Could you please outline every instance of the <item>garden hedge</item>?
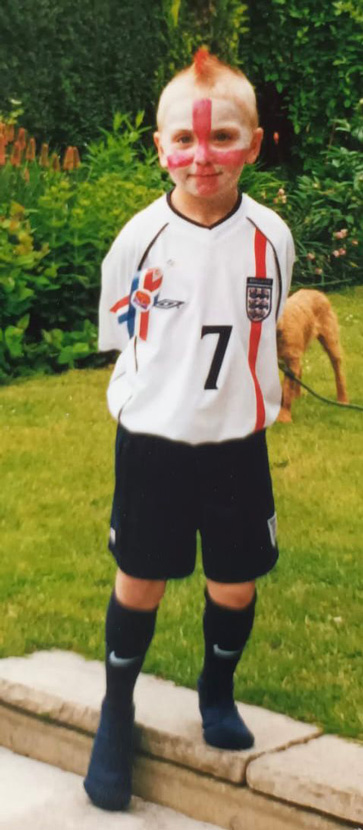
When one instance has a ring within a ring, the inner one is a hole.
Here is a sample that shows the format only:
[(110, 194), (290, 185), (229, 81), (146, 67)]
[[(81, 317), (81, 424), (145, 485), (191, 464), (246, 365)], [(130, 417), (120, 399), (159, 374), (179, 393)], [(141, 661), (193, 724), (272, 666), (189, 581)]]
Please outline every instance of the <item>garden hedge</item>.
[[(257, 88), (262, 121), (266, 131), (264, 159), (268, 165), (293, 161), (299, 166), (335, 138), (336, 119), (352, 116), (360, 96), (360, 73), (363, 60), (363, 11), (362, 0), (265, 0), (170, 0), (85, 0), (80, 4), (65, 0), (25, 0), (20, 4), (5, 0), (0, 7), (0, 113), (10, 113), (13, 100), (21, 100), (24, 111), (23, 123), (37, 138), (58, 147), (67, 144), (84, 145), (98, 136), (100, 126), (109, 129), (116, 109), (136, 115), (139, 109), (145, 110), (147, 123), (153, 124), (155, 107), (160, 90), (176, 70), (187, 64), (198, 46), (205, 43), (221, 57), (245, 69)], [(273, 143), (273, 134), (280, 133), (279, 148)]]

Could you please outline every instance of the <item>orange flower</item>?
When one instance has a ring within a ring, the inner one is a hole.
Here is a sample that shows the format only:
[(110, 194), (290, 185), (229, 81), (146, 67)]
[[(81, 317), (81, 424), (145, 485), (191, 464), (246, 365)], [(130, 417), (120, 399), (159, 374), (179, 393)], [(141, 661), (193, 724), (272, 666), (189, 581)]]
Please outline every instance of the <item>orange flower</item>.
[(0, 136), (3, 136), (5, 139), (5, 124), (2, 122), (0, 122)]
[(19, 142), (16, 141), (14, 144), (12, 154), (10, 158), (10, 160), (11, 164), (15, 167), (19, 167), (21, 164), (21, 158), (22, 154), (21, 149)]
[(12, 124), (7, 124), (5, 127), (5, 132), (7, 143), (10, 143), (14, 141), (14, 125)]
[(72, 146), (68, 146), (68, 147), (65, 153), (63, 161), (63, 170), (67, 170), (69, 171), (73, 170), (74, 166), (74, 157), (73, 152), (74, 148)]
[(60, 162), (59, 157), (57, 153), (53, 153), (52, 156), (51, 161), (52, 169), (56, 172), (60, 172), (61, 167), (60, 166)]
[(76, 169), (80, 166), (81, 162), (79, 152), (77, 147), (73, 147), (73, 163), (74, 169)]
[(6, 145), (5, 136), (0, 134), (0, 166), (1, 166), (5, 165), (6, 161), (6, 154), (5, 149)]
[(31, 162), (35, 161), (36, 155), (36, 143), (34, 138), (32, 136), (29, 141), (26, 151), (26, 160)]
[(279, 133), (277, 131), (273, 133), (273, 138), (275, 145), (278, 145), (280, 136), (279, 137)]
[(26, 145), (26, 130), (23, 128), (19, 128), (17, 138), (18, 143), (20, 144), (22, 152), (25, 149)]
[(49, 161), (48, 156), (49, 146), (47, 143), (43, 143), (41, 147), (41, 152), (39, 162), (40, 166), (44, 167), (48, 167), (49, 165)]

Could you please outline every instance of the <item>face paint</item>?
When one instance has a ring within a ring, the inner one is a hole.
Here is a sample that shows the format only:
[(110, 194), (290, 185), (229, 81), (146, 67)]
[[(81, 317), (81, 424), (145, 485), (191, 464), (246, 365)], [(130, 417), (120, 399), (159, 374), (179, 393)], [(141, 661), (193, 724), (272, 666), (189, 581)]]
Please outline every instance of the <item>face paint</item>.
[(193, 106), (193, 130), (198, 140), (198, 141), (195, 153), (195, 163), (207, 163), (211, 161), (210, 156), (210, 151), (208, 143), (211, 133), (212, 111), (212, 103), (210, 99), (202, 99), (195, 102)]
[(167, 163), (169, 170), (174, 170), (183, 167), (189, 166), (193, 162), (194, 156), (193, 152), (189, 151), (175, 151), (175, 152), (167, 156)]
[(191, 150), (181, 151), (177, 150), (173, 153), (167, 156), (167, 163), (170, 170), (188, 166), (194, 162), (198, 165), (206, 164), (236, 167), (244, 162), (247, 153), (247, 149), (232, 149), (226, 150), (220, 149), (216, 149), (211, 146), (212, 122), (212, 103), (211, 99), (202, 99), (195, 101), (193, 107), (193, 113), (192, 117), (193, 131), (197, 141), (196, 147)]

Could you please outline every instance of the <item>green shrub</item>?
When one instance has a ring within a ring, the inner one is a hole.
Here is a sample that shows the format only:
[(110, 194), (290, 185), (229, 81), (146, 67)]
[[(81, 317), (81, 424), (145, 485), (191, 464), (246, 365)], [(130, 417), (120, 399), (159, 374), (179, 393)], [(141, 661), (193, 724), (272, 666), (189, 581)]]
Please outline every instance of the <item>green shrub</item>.
[(161, 187), (163, 177), (159, 167), (156, 163), (156, 152), (152, 149), (146, 149), (142, 142), (142, 138), (145, 133), (151, 134), (150, 128), (143, 126), (144, 114), (141, 110), (136, 116), (133, 122), (128, 115), (117, 112), (113, 118), (112, 131), (100, 130), (102, 138), (87, 145), (87, 151), (83, 156), (83, 160), (87, 168), (87, 180), (95, 180), (106, 173), (114, 173), (118, 175), (119, 179), (128, 180), (136, 185), (141, 185), (149, 187)]
[[(296, 244), (298, 258), (295, 268), (295, 281), (300, 284), (327, 288), (341, 284), (362, 283), (361, 254), (363, 239), (362, 216), (363, 192), (363, 156), (360, 148), (363, 143), (363, 124), (362, 113), (359, 108), (352, 122), (340, 121), (335, 125), (336, 143), (323, 152), (312, 162), (309, 175), (298, 176), (289, 194), (281, 203), (281, 211), (290, 225)], [(350, 149), (337, 141), (352, 138)]]
[(12, 374), (13, 367), (22, 362), (25, 356), (25, 339), (30, 320), (30, 312), (35, 292), (35, 285), (42, 282), (43, 263), (50, 247), (46, 244), (37, 248), (28, 218), (23, 207), (13, 201), (8, 208), (7, 212), (0, 216), (0, 379), (4, 379), (7, 375)]
[[(361, 95), (361, 70), (363, 58), (363, 4), (346, 0), (285, 0), (249, 0), (248, 30), (240, 40), (239, 53), (241, 64), (257, 88), (262, 111), (268, 117), (264, 125), (271, 134), (282, 127), (290, 137), (289, 124), (293, 129), (290, 147), (285, 147), (285, 152), (299, 159), (299, 166), (309, 164), (319, 150), (327, 146), (334, 132), (334, 123), (343, 117), (351, 118)], [(270, 111), (269, 103), (272, 98), (275, 107)]]
[(242, 3), (238, 0), (218, 0), (218, 2), (205, 2), (205, 0), (164, 0), (164, 19), (160, 28), (160, 35), (164, 40), (164, 51), (162, 59), (158, 64), (155, 81), (155, 91), (154, 96), (156, 102), (161, 91), (175, 73), (192, 62), (194, 55), (199, 47), (207, 45), (211, 52), (217, 54), (220, 59), (235, 65), (238, 60), (238, 53), (240, 40), (248, 30), (248, 8), (246, 3)]
[[(101, 262), (116, 234), (133, 215), (159, 196), (163, 187), (161, 175), (150, 155), (140, 148), (141, 115), (134, 125), (124, 116), (115, 116), (114, 133), (105, 133), (98, 146), (90, 145), (87, 163), (71, 174), (40, 167), (37, 162), (14, 167), (8, 161), (0, 174), (0, 196), (22, 196), (24, 204), (3, 201), (0, 235), (0, 378), (28, 374), (30, 370), (55, 371), (68, 366), (87, 365), (91, 361), (95, 366), (105, 362), (105, 358), (97, 354), (97, 319), (100, 285), (100, 268)], [(29, 172), (29, 179), (24, 179), (24, 170)]]
[(84, 0), (79, 4), (69, 0), (24, 0), (20, 3), (5, 0), (0, 6), (0, 65), (1, 73), (0, 110), (8, 112), (10, 99), (20, 99), (24, 110), (23, 124), (39, 139), (61, 147), (68, 143), (80, 145), (97, 137), (100, 127), (109, 127), (114, 112), (118, 109), (135, 113), (141, 108), (147, 108), (150, 121), (152, 114), (154, 79), (158, 64), (164, 59), (165, 42), (161, 34), (164, 16), (162, 0), (101, 0)]

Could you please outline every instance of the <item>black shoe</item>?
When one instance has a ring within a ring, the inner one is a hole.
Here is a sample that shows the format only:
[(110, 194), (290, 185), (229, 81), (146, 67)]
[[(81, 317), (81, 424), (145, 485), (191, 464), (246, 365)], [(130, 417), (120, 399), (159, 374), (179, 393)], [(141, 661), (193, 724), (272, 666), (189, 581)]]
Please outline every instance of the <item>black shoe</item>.
[(221, 749), (238, 750), (251, 748), (254, 743), (254, 737), (242, 719), (232, 698), (210, 704), (207, 700), (202, 685), (200, 677), (198, 681), (199, 704), (200, 712), (202, 717), (203, 733), (204, 739), (208, 745)]
[(131, 800), (132, 780), (134, 705), (121, 715), (105, 699), (102, 704), (100, 721), (94, 743), (88, 771), (84, 783), (84, 787), (91, 801), (97, 806), (105, 810), (116, 811), (126, 810)]

